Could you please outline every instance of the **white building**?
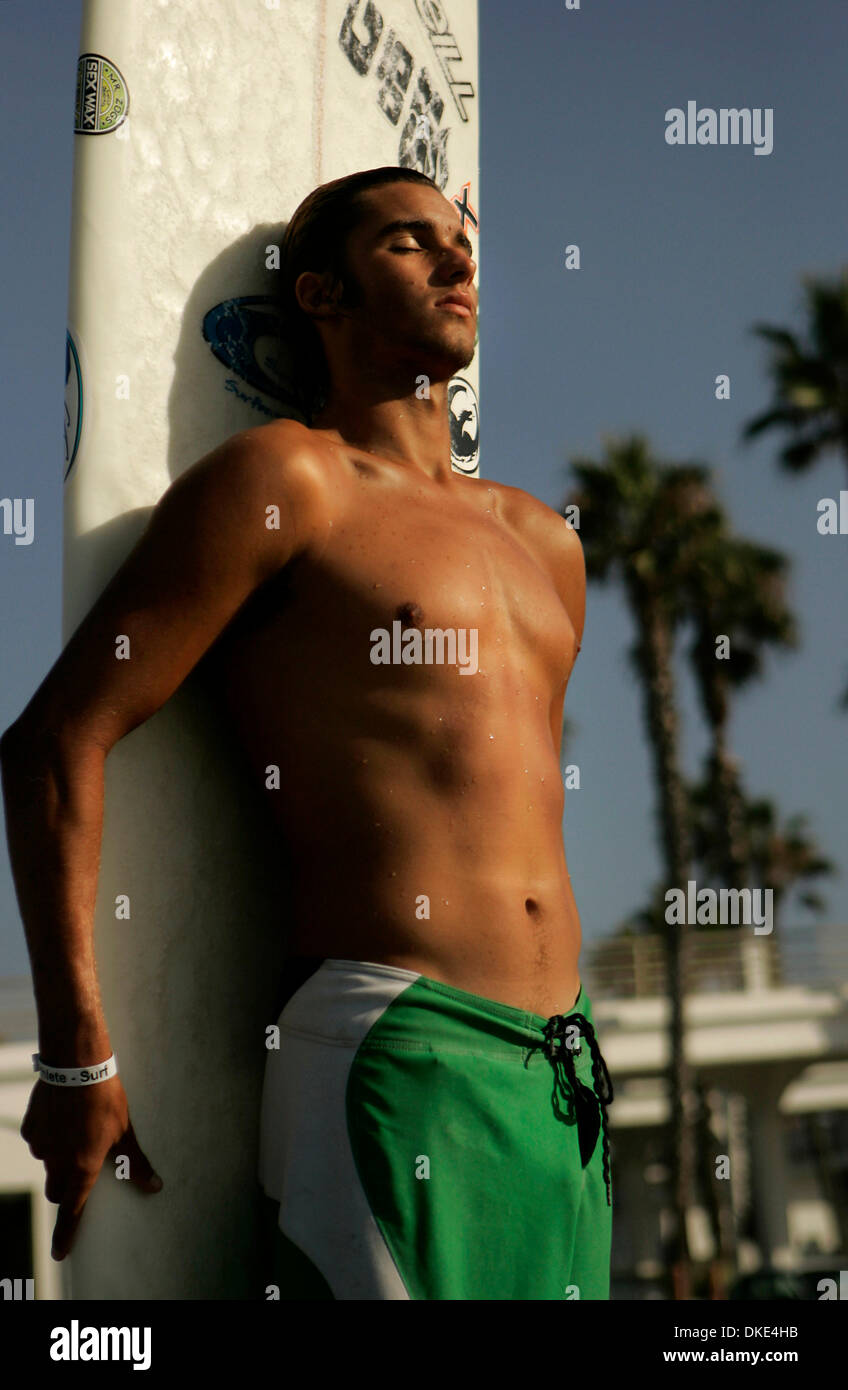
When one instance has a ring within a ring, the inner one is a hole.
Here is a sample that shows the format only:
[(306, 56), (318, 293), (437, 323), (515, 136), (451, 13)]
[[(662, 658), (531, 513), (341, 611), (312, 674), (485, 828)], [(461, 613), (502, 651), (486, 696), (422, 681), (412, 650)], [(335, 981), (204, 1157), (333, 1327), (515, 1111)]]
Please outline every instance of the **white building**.
[[(815, 1286), (814, 1274), (848, 1270), (848, 951), (842, 926), (756, 936), (747, 927), (692, 932), (692, 957), (685, 1013), (688, 1059), (706, 1097), (713, 1133), (701, 1131), (697, 1148), (703, 1192), (719, 1193), (731, 1215), (738, 1270), (744, 1274), (761, 1268), (808, 1273), (806, 1287)], [(663, 943), (657, 936), (609, 940), (586, 952), (581, 974), (592, 1003), (598, 1039), (613, 1081), (615, 1099), (609, 1110), (613, 1182), (613, 1297), (667, 1297), (665, 1240), (673, 1228), (664, 1131), (670, 1112), (667, 1083), (669, 1005), (666, 997)], [(707, 1203), (703, 1200), (689, 1209), (688, 1232), (692, 1257), (705, 1267), (717, 1254)]]

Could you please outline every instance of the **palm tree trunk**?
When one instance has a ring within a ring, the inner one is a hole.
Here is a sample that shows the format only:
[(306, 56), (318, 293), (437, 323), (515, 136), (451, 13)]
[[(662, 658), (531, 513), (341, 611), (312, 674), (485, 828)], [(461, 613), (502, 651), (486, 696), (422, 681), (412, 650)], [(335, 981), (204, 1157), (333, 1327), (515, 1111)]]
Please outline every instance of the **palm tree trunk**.
[[(712, 822), (715, 826), (722, 866), (722, 876), (726, 885), (740, 890), (748, 885), (750, 878), (749, 851), (737, 770), (727, 744), (726, 729), (726, 696), (724, 690), (715, 686), (711, 690), (702, 688), (702, 701), (712, 736), (712, 748), (709, 763), (709, 775), (715, 798), (716, 812)], [(726, 1276), (736, 1266), (737, 1250), (734, 1214), (727, 1183), (715, 1181), (714, 1172), (705, 1168), (704, 1177), (708, 1184), (708, 1209), (716, 1257), (711, 1267), (711, 1285), (713, 1298), (725, 1296)], [(705, 1122), (703, 1097), (699, 1092), (700, 1120)], [(709, 1138), (709, 1130), (705, 1124), (704, 1134)]]
[[(678, 760), (677, 714), (674, 700), (671, 632), (657, 596), (633, 585), (632, 601), (639, 625), (638, 660), (645, 677), (645, 709), (659, 794), (658, 812), (667, 886), (686, 890), (691, 868), (691, 856), (687, 800)], [(691, 1266), (686, 1223), (694, 1174), (694, 1135), (695, 1108), (690, 1069), (685, 1054), (684, 1001), (687, 980), (690, 939), (689, 925), (666, 925), (666, 937), (670, 1022), (669, 1031), (670, 1053), (669, 1085), (671, 1108), (672, 1185), (676, 1227), (673, 1272), (674, 1298), (685, 1299), (691, 1296)]]
[(725, 719), (711, 720), (712, 745), (711, 770), (717, 799), (718, 811), (715, 821), (722, 843), (724, 870), (723, 876), (727, 885), (738, 890), (748, 886), (750, 879), (749, 853), (742, 800), (736, 767), (727, 744)]

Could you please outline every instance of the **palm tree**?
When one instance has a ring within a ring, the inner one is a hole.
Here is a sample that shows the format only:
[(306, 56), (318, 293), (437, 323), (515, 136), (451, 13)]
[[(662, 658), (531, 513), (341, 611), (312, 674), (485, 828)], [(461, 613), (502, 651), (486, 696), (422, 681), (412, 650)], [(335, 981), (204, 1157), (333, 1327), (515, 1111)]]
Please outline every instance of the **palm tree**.
[[(694, 631), (690, 654), (703, 710), (712, 735), (712, 748), (708, 766), (708, 779), (717, 812), (713, 825), (722, 862), (720, 876), (728, 887), (744, 888), (748, 881), (749, 853), (746, 845), (742, 795), (736, 763), (729, 751), (727, 736), (730, 694), (763, 673), (763, 650), (766, 644), (793, 646), (797, 643), (797, 627), (785, 600), (785, 577), (789, 562), (780, 552), (725, 533), (723, 525), (705, 538), (692, 567), (689, 588)], [(717, 652), (717, 641), (726, 637), (728, 649)]]
[[(741, 439), (746, 443), (769, 428), (780, 428), (788, 437), (788, 442), (778, 455), (783, 466), (794, 473), (806, 470), (831, 448), (842, 453), (848, 464), (848, 266), (831, 281), (809, 276), (802, 277), (808, 323), (806, 341), (802, 342), (788, 329), (766, 324), (755, 325), (752, 331), (772, 347), (769, 370), (774, 395), (771, 405), (743, 428)], [(839, 699), (840, 708), (848, 709), (848, 685)]]
[(785, 430), (790, 439), (779, 455), (783, 467), (796, 472), (806, 469), (830, 448), (842, 451), (848, 463), (848, 267), (836, 279), (828, 281), (810, 276), (802, 277), (808, 317), (807, 340), (801, 343), (788, 329), (760, 323), (752, 331), (773, 347), (769, 368), (774, 392), (772, 406), (749, 422), (741, 434), (744, 442), (775, 426)]
[(752, 875), (757, 883), (772, 888), (774, 896), (774, 919), (776, 923), (780, 909), (792, 890), (797, 891), (799, 905), (821, 914), (826, 908), (826, 902), (811, 880), (837, 872), (834, 863), (823, 855), (808, 828), (808, 817), (796, 813), (780, 823), (773, 803), (767, 797), (745, 804), (751, 853)]
[[(719, 525), (720, 515), (709, 488), (707, 468), (698, 464), (664, 466), (654, 458), (643, 435), (606, 439), (603, 462), (580, 458), (571, 461), (578, 485), (563, 505), (577, 504), (588, 579), (604, 582), (614, 575), (621, 580), (638, 635), (629, 655), (642, 681), (644, 708), (658, 791), (658, 819), (667, 885), (684, 889), (690, 874), (691, 853), (685, 788), (679, 765), (677, 716), (672, 663), (673, 633), (685, 614), (686, 588), (695, 551), (704, 534)], [(673, 1178), (676, 1225), (675, 1278), (677, 1296), (689, 1296), (690, 1274), (686, 1221), (694, 1168), (693, 1121), (694, 1109), (691, 1077), (684, 1050), (683, 1008), (688, 948), (688, 927), (675, 925), (665, 928), (669, 964)]]
[[(835, 873), (835, 864), (824, 855), (808, 828), (807, 816), (796, 814), (781, 821), (775, 804), (768, 798), (750, 799), (740, 792), (747, 858), (746, 879), (755, 886), (773, 890), (773, 924), (777, 925), (779, 911), (791, 892), (797, 891), (799, 905), (819, 914), (825, 910), (827, 904), (811, 880)], [(724, 813), (716, 803), (711, 779), (708, 773), (699, 783), (691, 784), (689, 790), (694, 860), (703, 867), (705, 877), (721, 880), (724, 876), (724, 853), (717, 823)]]

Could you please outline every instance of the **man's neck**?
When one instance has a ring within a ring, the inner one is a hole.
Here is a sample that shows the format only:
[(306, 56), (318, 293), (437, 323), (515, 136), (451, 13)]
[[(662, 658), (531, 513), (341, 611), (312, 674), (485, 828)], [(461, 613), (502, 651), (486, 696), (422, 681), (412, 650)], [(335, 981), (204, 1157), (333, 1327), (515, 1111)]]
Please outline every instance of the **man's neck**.
[(367, 399), (355, 392), (333, 392), (325, 408), (313, 418), (313, 426), (337, 438), (338, 442), (379, 455), (424, 473), (440, 483), (452, 477), (450, 424), (447, 406), (447, 382), (430, 383), (428, 398), (419, 398), (415, 393), (399, 399)]

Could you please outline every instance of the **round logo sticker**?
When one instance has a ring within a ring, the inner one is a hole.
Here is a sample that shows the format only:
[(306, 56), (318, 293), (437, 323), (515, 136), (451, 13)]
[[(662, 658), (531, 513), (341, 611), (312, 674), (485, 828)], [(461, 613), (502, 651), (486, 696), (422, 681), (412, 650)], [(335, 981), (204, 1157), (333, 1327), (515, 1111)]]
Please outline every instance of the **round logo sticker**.
[[(290, 351), (285, 341), (281, 313), (272, 295), (246, 295), (225, 300), (209, 309), (203, 318), (202, 333), (216, 358), (244, 383), (278, 403), (280, 410), (298, 419), (303, 419), (297, 408)], [(246, 403), (270, 415), (275, 415), (259, 398), (241, 395)], [(231, 377), (227, 380), (226, 390), (236, 390), (237, 382)]]
[(78, 63), (74, 127), (75, 133), (96, 134), (108, 133), (116, 129), (126, 118), (129, 106), (129, 95), (126, 83), (118, 68), (109, 60), (98, 54), (87, 53), (80, 56)]
[(473, 474), (477, 472), (479, 451), (479, 416), (477, 396), (471, 383), (461, 376), (453, 376), (448, 385), (448, 404), (450, 420), (452, 466), (457, 471), (466, 474)]

